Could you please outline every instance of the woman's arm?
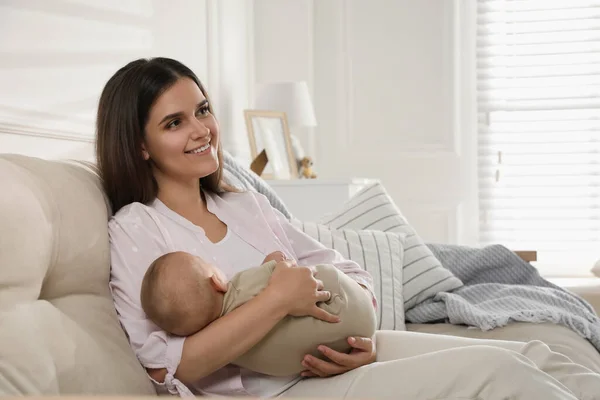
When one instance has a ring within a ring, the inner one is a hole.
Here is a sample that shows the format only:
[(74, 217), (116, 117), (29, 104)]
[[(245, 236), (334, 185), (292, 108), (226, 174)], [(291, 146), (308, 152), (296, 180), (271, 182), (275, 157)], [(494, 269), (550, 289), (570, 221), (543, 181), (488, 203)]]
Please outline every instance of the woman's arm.
[(209, 374), (230, 363), (255, 345), (286, 315), (299, 316), (309, 315), (322, 320), (333, 323), (339, 322), (339, 318), (330, 314), (316, 305), (317, 302), (329, 300), (330, 293), (322, 291), (323, 284), (314, 278), (312, 269), (293, 266), (290, 261), (282, 261), (277, 263), (266, 288), (257, 296), (233, 311), (218, 319), (197, 333), (186, 338), (180, 363), (175, 375), (183, 382), (193, 382)]
[(187, 337), (184, 343), (182, 357), (175, 374), (178, 379), (184, 383), (194, 382), (225, 366), (246, 352), (262, 339), (281, 319), (287, 315), (287, 310), (271, 298), (270, 293), (262, 292), (261, 294), (224, 316), (216, 320), (211, 324), (197, 333)]
[[(290, 261), (280, 261), (276, 266), (270, 278), (268, 286), (257, 296), (223, 317), (219, 318), (202, 330), (185, 338), (180, 358), (174, 375), (179, 381), (189, 384), (207, 376), (235, 360), (255, 345), (286, 315), (303, 316), (308, 315), (332, 323), (339, 322), (339, 318), (328, 313), (316, 305), (317, 302), (329, 300), (330, 296), (328, 292), (322, 291), (323, 284), (314, 278), (312, 269), (293, 266)], [(162, 383), (167, 377), (167, 369), (147, 368), (149, 375), (158, 382)]]
[(276, 235), (278, 235), (282, 241), (287, 242), (292, 249), (299, 265), (306, 266), (312, 266), (320, 264), (332, 264), (365, 288), (372, 298), (375, 307), (377, 303), (374, 293), (372, 276), (353, 261), (346, 259), (338, 252), (325, 246), (308, 235), (298, 229), (282, 214), (271, 206), (268, 200), (262, 195), (258, 194), (254, 194), (257, 201), (261, 208), (263, 214), (271, 226)]
[[(272, 299), (271, 293), (263, 292), (233, 311), (218, 319), (200, 331), (185, 338), (181, 358), (175, 373), (175, 377), (185, 384), (189, 384), (209, 375), (228, 364), (243, 354), (262, 339), (287, 313), (283, 306)], [(148, 369), (149, 375), (158, 382), (164, 382), (167, 372), (166, 368), (161, 369)]]
[[(199, 332), (185, 338), (181, 359), (175, 373), (175, 377), (185, 384), (189, 384), (209, 375), (228, 364), (243, 354), (262, 339), (286, 314), (282, 307), (275, 302), (270, 301), (269, 296), (262, 293), (261, 294), (224, 316), (219, 318)], [(148, 369), (149, 375), (158, 382), (164, 382), (167, 372), (166, 368), (161, 369)]]

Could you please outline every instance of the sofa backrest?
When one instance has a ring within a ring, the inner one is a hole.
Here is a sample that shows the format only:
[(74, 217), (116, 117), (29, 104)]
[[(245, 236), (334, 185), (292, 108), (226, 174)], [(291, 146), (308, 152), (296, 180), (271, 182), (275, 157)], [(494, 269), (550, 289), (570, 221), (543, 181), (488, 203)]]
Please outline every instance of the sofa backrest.
[(108, 287), (110, 258), (107, 229), (108, 209), (99, 179), (92, 166), (81, 163), (52, 161), (17, 155), (0, 154), (0, 395), (116, 394), (155, 395), (153, 387), (134, 355), (119, 324)]

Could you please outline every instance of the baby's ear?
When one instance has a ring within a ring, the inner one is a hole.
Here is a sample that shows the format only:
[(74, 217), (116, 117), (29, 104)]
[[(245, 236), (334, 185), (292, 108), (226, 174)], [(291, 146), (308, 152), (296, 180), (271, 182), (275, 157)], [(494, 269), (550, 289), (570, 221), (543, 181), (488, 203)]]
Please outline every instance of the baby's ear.
[(211, 283), (214, 289), (218, 291), (223, 293), (227, 292), (227, 283), (222, 280), (217, 274), (213, 274), (211, 277)]

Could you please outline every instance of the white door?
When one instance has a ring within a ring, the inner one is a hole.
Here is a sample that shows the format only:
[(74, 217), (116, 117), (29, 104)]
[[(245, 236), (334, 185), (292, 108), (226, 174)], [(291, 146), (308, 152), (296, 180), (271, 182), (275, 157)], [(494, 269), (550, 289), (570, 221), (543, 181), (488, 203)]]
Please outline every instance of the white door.
[(477, 244), (477, 189), (474, 96), (474, 49), (468, 40), (473, 37), (474, 7), (472, 0), (330, 0), (314, 2), (314, 100), (319, 125), (315, 133), (320, 176), (344, 176), (379, 178), (403, 212), (427, 242)]

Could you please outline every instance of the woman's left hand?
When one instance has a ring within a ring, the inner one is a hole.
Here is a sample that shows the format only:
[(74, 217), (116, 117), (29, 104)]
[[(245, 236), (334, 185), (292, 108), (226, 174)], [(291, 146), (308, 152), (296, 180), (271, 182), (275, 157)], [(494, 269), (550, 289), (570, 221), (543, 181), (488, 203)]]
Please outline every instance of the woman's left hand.
[(300, 374), (304, 377), (326, 377), (341, 374), (359, 367), (372, 363), (376, 360), (376, 353), (375, 344), (372, 339), (356, 337), (357, 338), (348, 338), (348, 342), (353, 349), (349, 354), (337, 352), (326, 346), (321, 345), (317, 348), (331, 361), (322, 360), (309, 355), (305, 356), (301, 364), (307, 369)]

